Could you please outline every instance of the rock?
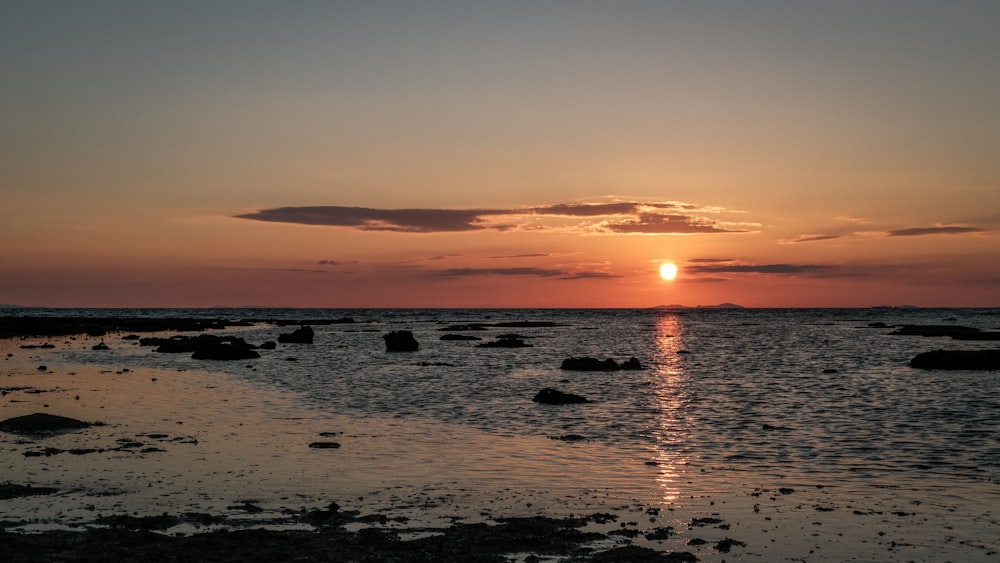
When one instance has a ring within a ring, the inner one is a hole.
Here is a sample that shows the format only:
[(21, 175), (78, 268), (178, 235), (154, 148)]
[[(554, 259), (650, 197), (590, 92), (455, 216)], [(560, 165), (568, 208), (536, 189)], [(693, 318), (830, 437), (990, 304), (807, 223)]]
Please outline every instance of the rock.
[(0, 429), (7, 432), (28, 434), (57, 432), (87, 428), (93, 425), (92, 424), (72, 418), (42, 413), (29, 414), (0, 421)]
[(278, 343), (289, 343), (312, 344), (314, 339), (314, 330), (309, 326), (303, 326), (290, 333), (279, 334)]
[(497, 340), (478, 344), (477, 347), (484, 348), (510, 348), (531, 347), (534, 345), (525, 343), (521, 336), (507, 334), (509, 335), (501, 335), (497, 337)]
[(918, 336), (932, 337), (949, 336), (953, 338), (959, 338), (963, 336), (967, 336), (971, 337), (981, 332), (978, 328), (969, 327), (954, 325), (904, 325), (889, 333), (889, 335)]
[(621, 370), (639, 370), (643, 369), (638, 359), (632, 356), (630, 359), (626, 361), (621, 364)]
[(724, 538), (716, 543), (715, 547), (719, 552), (724, 553), (728, 553), (732, 547), (745, 547), (747, 543), (729, 538)]
[(663, 553), (650, 548), (633, 545), (618, 547), (592, 555), (586, 560), (598, 563), (693, 563), (700, 560), (693, 554), (688, 552), (675, 552)]
[(272, 350), (276, 349), (277, 343), (273, 341), (266, 341), (260, 345), (259, 348), (260, 349), (268, 350)]
[(582, 371), (606, 371), (629, 370), (640, 370), (642, 367), (638, 359), (633, 357), (621, 364), (610, 358), (606, 359), (602, 361), (591, 357), (573, 357), (565, 359), (562, 363), (561, 369), (565, 370)]
[(260, 358), (259, 354), (253, 350), (254, 346), (248, 343), (242, 338), (231, 336), (220, 336), (205, 334), (201, 334), (197, 336), (176, 336), (169, 338), (140, 338), (140, 346), (157, 346), (155, 353), (192, 353), (192, 359), (227, 360), (236, 360)]
[(260, 354), (249, 348), (230, 343), (217, 343), (219, 344), (202, 346), (191, 355), (192, 359), (207, 360), (230, 361), (260, 358)]
[(334, 449), (342, 447), (339, 443), (334, 442), (313, 442), (309, 444), (309, 448), (320, 449)]
[(165, 530), (177, 524), (180, 520), (176, 517), (165, 513), (158, 516), (146, 516), (138, 517), (126, 514), (106, 516), (102, 515), (98, 516), (97, 522), (110, 528), (147, 531), (152, 530)]
[(92, 346), (92, 350), (109, 350), (110, 348), (107, 344), (102, 341), (99, 344)]
[(581, 441), (585, 441), (586, 437), (581, 435), (575, 434), (566, 434), (568, 435), (556, 436), (550, 436), (549, 438), (553, 440), (557, 440), (571, 442)]
[(440, 337), (440, 340), (468, 341), (478, 341), (482, 340), (482, 338), (470, 335), (450, 334), (445, 334)]
[(539, 403), (554, 405), (577, 404), (590, 402), (583, 396), (567, 393), (551, 388), (544, 388), (535, 395), (532, 400)]
[(413, 336), (411, 331), (402, 330), (400, 331), (393, 331), (383, 335), (387, 352), (394, 352), (415, 351), (419, 349), (419, 344)]
[(57, 489), (46, 487), (34, 487), (30, 485), (21, 485), (10, 483), (4, 483), (0, 485), (0, 500), (4, 500), (29, 496), (44, 495), (48, 495), (57, 492)]
[(1000, 370), (1000, 348), (991, 350), (936, 350), (919, 354), (908, 363), (910, 367), (921, 369), (968, 370)]

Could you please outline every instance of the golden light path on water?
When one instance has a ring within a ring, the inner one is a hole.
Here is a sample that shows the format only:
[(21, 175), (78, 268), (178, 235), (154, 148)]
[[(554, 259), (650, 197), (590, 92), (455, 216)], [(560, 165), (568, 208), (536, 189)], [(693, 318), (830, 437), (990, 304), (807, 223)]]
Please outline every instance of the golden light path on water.
[(657, 482), (662, 491), (662, 501), (667, 504), (677, 501), (681, 495), (682, 471), (688, 460), (679, 452), (687, 434), (684, 413), (686, 405), (686, 376), (684, 370), (683, 325), (676, 314), (665, 314), (658, 319), (656, 327), (656, 354), (654, 366), (658, 373), (655, 389), (658, 399), (660, 413), (657, 437), (659, 445), (656, 461), (659, 467)]

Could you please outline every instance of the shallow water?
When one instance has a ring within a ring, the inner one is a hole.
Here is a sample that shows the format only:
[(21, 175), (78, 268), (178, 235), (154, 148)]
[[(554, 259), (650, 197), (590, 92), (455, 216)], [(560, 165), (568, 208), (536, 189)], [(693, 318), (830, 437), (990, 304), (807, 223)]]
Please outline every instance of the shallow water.
[[(247, 362), (200, 362), (183, 355), (157, 354), (108, 334), (111, 351), (90, 351), (94, 338), (61, 339), (60, 350), (43, 354), (54, 379), (69, 370), (110, 370), (107, 374), (67, 376), (60, 389), (79, 388), (103, 376), (101, 406), (129, 424), (133, 433), (154, 431), (149, 415), (168, 423), (197, 414), (198, 449), (218, 445), (210, 471), (195, 468), (178, 443), (170, 449), (184, 468), (158, 470), (200, 491), (203, 507), (218, 508), (258, 491), (303, 503), (355, 495), (385, 507), (444, 504), (438, 514), (529, 513), (540, 508), (564, 514), (609, 507), (711, 508), (706, 499), (724, 498), (742, 511), (762, 502), (759, 490), (796, 489), (797, 502), (785, 507), (781, 495), (770, 500), (789, 514), (833, 502), (851, 514), (915, 510), (952, 528), (941, 536), (986, 546), (977, 555), (996, 550), (996, 510), (1000, 509), (1000, 376), (992, 372), (917, 371), (905, 365), (915, 354), (932, 349), (982, 349), (997, 343), (889, 335), (891, 329), (871, 324), (951, 324), (1000, 329), (1000, 310), (869, 309), (863, 310), (560, 310), (156, 311), (156, 315), (314, 319), (352, 317), (357, 323), (317, 325), (314, 345), (283, 345)], [(562, 359), (572, 356), (638, 358), (646, 370), (582, 373), (560, 370)], [(476, 348), (477, 342), (439, 340), (444, 333), (472, 334), (489, 341), (499, 334), (518, 333), (534, 346), (516, 349)], [(592, 403), (546, 407), (530, 400), (543, 386), (585, 395)], [(414, 353), (386, 353), (381, 335), (397, 329), (412, 330), (421, 347)], [(452, 325), (522, 320), (555, 322), (554, 327), (496, 328), (476, 332), (442, 331)], [(293, 328), (262, 324), (224, 331), (259, 344)], [(340, 450), (312, 450), (302, 447), (323, 431), (334, 432)], [(35, 406), (22, 395), (23, 403), (4, 403), (1, 418)], [(147, 462), (133, 459), (135, 475), (148, 476)], [(19, 459), (10, 469), (27, 472), (31, 461)], [(15, 350), (25, 366), (32, 367), (28, 352)], [(573, 442), (550, 439), (568, 434), (584, 438)], [(147, 493), (139, 505), (159, 502)], [(25, 371), (7, 376), (40, 378)], [(86, 311), (97, 316), (124, 312)]]

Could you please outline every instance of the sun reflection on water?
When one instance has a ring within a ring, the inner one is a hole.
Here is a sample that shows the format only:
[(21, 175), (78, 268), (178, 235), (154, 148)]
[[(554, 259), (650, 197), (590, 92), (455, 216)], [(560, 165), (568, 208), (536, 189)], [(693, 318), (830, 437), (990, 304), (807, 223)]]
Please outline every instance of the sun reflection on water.
[(689, 401), (688, 390), (688, 377), (685, 371), (684, 360), (684, 329), (682, 319), (676, 313), (665, 313), (659, 317), (656, 327), (656, 350), (653, 366), (659, 374), (653, 387), (659, 402), (659, 427), (656, 433), (658, 445), (655, 461), (659, 468), (657, 482), (662, 492), (662, 500), (666, 503), (676, 502), (681, 495), (682, 478), (687, 461), (684, 451), (688, 433), (685, 418), (685, 412)]

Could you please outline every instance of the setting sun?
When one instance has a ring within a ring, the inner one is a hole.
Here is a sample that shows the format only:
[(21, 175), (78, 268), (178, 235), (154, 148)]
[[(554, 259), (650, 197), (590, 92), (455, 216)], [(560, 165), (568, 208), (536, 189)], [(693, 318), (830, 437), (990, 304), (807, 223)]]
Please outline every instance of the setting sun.
[(668, 262), (661, 265), (659, 271), (661, 278), (667, 281), (672, 281), (676, 279), (678, 273), (678, 269), (676, 265)]

